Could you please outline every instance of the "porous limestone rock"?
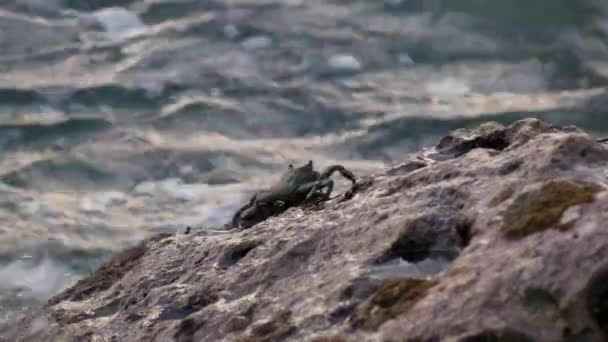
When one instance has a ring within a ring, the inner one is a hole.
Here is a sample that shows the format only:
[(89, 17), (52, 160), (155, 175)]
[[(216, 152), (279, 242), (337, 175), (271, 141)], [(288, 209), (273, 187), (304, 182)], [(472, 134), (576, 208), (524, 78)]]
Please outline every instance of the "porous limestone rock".
[(216, 234), (201, 230), (188, 234), (159, 234), (114, 257), (92, 274), (50, 301), (43, 316), (23, 320), (18, 332), (23, 341), (31, 325), (40, 330), (40, 318), (50, 322), (43, 331), (64, 341), (455, 341), (605, 341), (608, 336), (608, 246), (607, 147), (576, 127), (560, 127), (535, 119), (526, 119), (507, 126), (489, 122), (473, 130), (457, 130), (440, 141), (438, 145), (397, 164), (382, 174), (362, 177), (357, 190), (346, 200), (331, 200), (319, 208), (293, 208), (249, 229)]

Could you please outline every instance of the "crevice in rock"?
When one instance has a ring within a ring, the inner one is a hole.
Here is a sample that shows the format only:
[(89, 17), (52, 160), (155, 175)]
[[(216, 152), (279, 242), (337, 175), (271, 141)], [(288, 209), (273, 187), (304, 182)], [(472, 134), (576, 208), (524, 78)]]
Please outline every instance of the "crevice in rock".
[(483, 148), (501, 151), (508, 147), (510, 144), (505, 133), (505, 127), (496, 123), (491, 122), (482, 125), (474, 131), (463, 129), (455, 130), (441, 140), (436, 147), (437, 150), (440, 154), (456, 158), (463, 155), (476, 148)]
[(436, 220), (434, 216), (426, 216), (417, 218), (407, 223), (405, 227), (397, 238), (384, 253), (372, 260), (371, 266), (368, 276), (374, 279), (403, 278), (423, 279), (427, 277), (436, 275), (446, 269), (459, 255), (462, 248), (468, 244), (471, 238), (471, 228), (472, 222), (461, 215), (452, 218)]
[(564, 342), (581, 342), (594, 341), (594, 330), (588, 327), (584, 328), (578, 332), (574, 333), (569, 329), (571, 328), (566, 327), (562, 334)]
[(435, 233), (428, 229), (424, 232), (411, 229), (405, 229), (387, 251), (381, 256), (375, 260), (374, 265), (382, 264), (391, 260), (398, 258), (402, 259), (408, 262), (419, 262), (427, 258), (431, 255), (431, 249), (436, 239)]
[(532, 342), (536, 341), (526, 334), (509, 328), (502, 329), (490, 329), (477, 333), (467, 336), (460, 340), (460, 342)]
[(328, 336), (321, 336), (315, 337), (309, 342), (345, 342), (349, 341), (346, 336), (340, 335), (332, 335)]
[[(451, 248), (455, 242), (452, 236), (454, 223), (447, 221), (437, 221), (433, 216), (425, 217), (417, 218), (409, 222), (389, 248), (380, 256), (374, 260), (373, 264), (376, 265), (382, 264), (395, 259), (401, 259), (407, 262), (416, 263), (432, 257), (442, 257), (451, 260), (455, 259), (459, 254), (456, 248)], [(464, 235), (466, 232), (466, 226), (473, 223), (465, 221), (464, 217), (460, 223)], [(448, 246), (445, 246), (445, 241), (453, 241), (448, 243)], [(455, 222), (458, 224), (458, 217)]]
[(510, 174), (516, 171), (524, 164), (523, 160), (519, 159), (518, 160), (514, 160), (506, 162), (506, 163), (499, 167), (498, 172), (501, 176), (505, 176)]
[(551, 291), (547, 289), (536, 287), (527, 287), (524, 293), (523, 303), (526, 308), (531, 312), (536, 313), (545, 313), (551, 315), (557, 312), (559, 305), (559, 301)]
[(349, 318), (355, 309), (357, 305), (355, 302), (347, 302), (337, 307), (332, 311), (330, 313), (328, 319), (331, 324), (337, 324), (342, 322)]
[(183, 302), (179, 301), (163, 309), (158, 319), (159, 321), (168, 320), (177, 320), (182, 319), (193, 313), (198, 311), (211, 304), (217, 301), (218, 299), (216, 292), (210, 290), (204, 289), (199, 289), (189, 296)]
[(291, 318), (292, 314), (290, 310), (282, 310), (273, 316), (269, 321), (257, 324), (252, 327), (249, 335), (237, 339), (238, 342), (266, 342), (283, 341), (296, 331), (296, 326), (292, 325)]
[(511, 186), (506, 186), (495, 195), (488, 204), (491, 207), (495, 207), (502, 203), (511, 197), (515, 192), (514, 188)]
[(193, 337), (196, 332), (205, 324), (205, 321), (198, 318), (190, 317), (180, 321), (176, 328), (176, 331), (173, 336), (177, 342), (193, 342), (195, 341)]
[(114, 314), (120, 310), (120, 306), (121, 306), (118, 300), (115, 300), (101, 307), (97, 308), (94, 312), (93, 318), (94, 317), (103, 317), (110, 316)]
[(453, 228), (459, 247), (464, 248), (468, 246), (473, 236), (472, 228), (474, 223), (474, 219), (468, 216), (464, 215), (460, 215), (456, 217)]
[(604, 335), (605, 338), (608, 338), (608, 267), (605, 267), (592, 277), (587, 286), (585, 293), (584, 298), (588, 312)]
[(346, 287), (340, 292), (339, 296), (340, 300), (346, 301), (351, 300), (355, 300), (359, 301), (363, 300), (367, 298), (376, 291), (380, 282), (369, 279), (369, 277), (360, 277), (355, 279)]
[(218, 261), (218, 265), (222, 268), (226, 269), (234, 265), (244, 258), (249, 253), (261, 244), (259, 241), (246, 241), (236, 245), (228, 247), (220, 257)]
[(138, 321), (146, 316), (139, 313), (135, 312), (127, 315), (125, 319), (127, 322), (132, 323)]

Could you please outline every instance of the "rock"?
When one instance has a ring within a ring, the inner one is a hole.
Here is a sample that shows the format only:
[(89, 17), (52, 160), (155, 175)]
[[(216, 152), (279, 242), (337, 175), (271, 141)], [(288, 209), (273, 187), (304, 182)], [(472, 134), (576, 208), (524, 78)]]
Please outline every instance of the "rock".
[[(489, 122), (475, 129), (460, 129), (443, 138), (436, 146), (414, 156), (384, 173), (360, 178), (360, 185), (346, 200), (332, 199), (321, 208), (292, 208), (247, 230), (210, 234), (199, 228), (188, 234), (160, 234), (147, 239), (137, 246), (124, 251), (69, 289), (52, 299), (41, 313), (62, 333), (63, 340), (109, 340), (118, 335), (120, 341), (395, 341), (399, 340), (418, 341), (605, 341), (608, 337), (608, 231), (604, 228), (608, 215), (607, 174), (608, 148), (583, 131), (528, 118), (506, 126)], [(15, 341), (29, 334), (28, 324), (41, 317), (35, 315), (21, 321)], [(41, 333), (54, 335), (51, 327)]]

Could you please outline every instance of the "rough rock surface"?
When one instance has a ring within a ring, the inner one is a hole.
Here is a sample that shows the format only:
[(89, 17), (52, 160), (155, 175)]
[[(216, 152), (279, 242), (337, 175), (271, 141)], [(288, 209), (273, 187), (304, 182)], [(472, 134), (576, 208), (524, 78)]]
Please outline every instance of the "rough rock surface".
[(505, 126), (489, 122), (473, 130), (455, 130), (435, 147), (412, 156), (381, 174), (362, 177), (358, 191), (347, 201), (327, 201), (322, 208), (293, 208), (249, 229), (224, 233), (197, 231), (190, 234), (161, 234), (148, 239), (138, 246), (124, 251), (69, 289), (51, 300), (45, 310), (46, 316), (22, 321), (16, 341), (43, 333), (71, 341), (541, 341), (605, 341), (608, 336), (608, 236), (607, 147), (574, 126), (560, 127), (531, 118)]

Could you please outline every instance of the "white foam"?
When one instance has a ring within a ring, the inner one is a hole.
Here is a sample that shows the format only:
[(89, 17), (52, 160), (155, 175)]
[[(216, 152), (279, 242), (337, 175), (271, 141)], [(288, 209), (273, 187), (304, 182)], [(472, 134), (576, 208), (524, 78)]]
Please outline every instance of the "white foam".
[(142, 34), (147, 31), (147, 27), (137, 15), (122, 7), (109, 7), (93, 12), (92, 14), (93, 18), (104, 28), (109, 39), (116, 42), (131, 38)]
[(349, 71), (354, 72), (362, 70), (362, 65), (360, 61), (356, 59), (353, 55), (343, 54), (338, 54), (330, 57), (328, 61), (329, 66), (334, 69), (342, 71)]
[(180, 178), (168, 178), (158, 182), (153, 182), (147, 181), (139, 184), (134, 188), (134, 193), (138, 195), (144, 195), (156, 197), (166, 197), (178, 200), (186, 201), (190, 201), (203, 199), (209, 190), (209, 185), (205, 184), (184, 184)]
[(470, 92), (471, 89), (464, 80), (448, 77), (436, 82), (432, 82), (426, 85), (426, 89), (429, 93), (436, 96), (449, 97), (457, 97), (462, 96)]
[(271, 46), (272, 45), (272, 41), (269, 37), (263, 36), (257, 36), (249, 38), (242, 42), (243, 47), (249, 50), (253, 50), (266, 48)]
[(104, 212), (108, 210), (113, 208), (122, 206), (128, 202), (127, 197), (124, 193), (116, 191), (106, 191), (84, 196), (80, 202), (80, 209), (87, 212)]
[(0, 268), (0, 289), (26, 289), (27, 293), (21, 295), (29, 296), (42, 301), (47, 300), (65, 287), (68, 279), (71, 275), (69, 268), (49, 258), (44, 258), (38, 263), (32, 266), (30, 261), (24, 260), (17, 260), (8, 264)]

